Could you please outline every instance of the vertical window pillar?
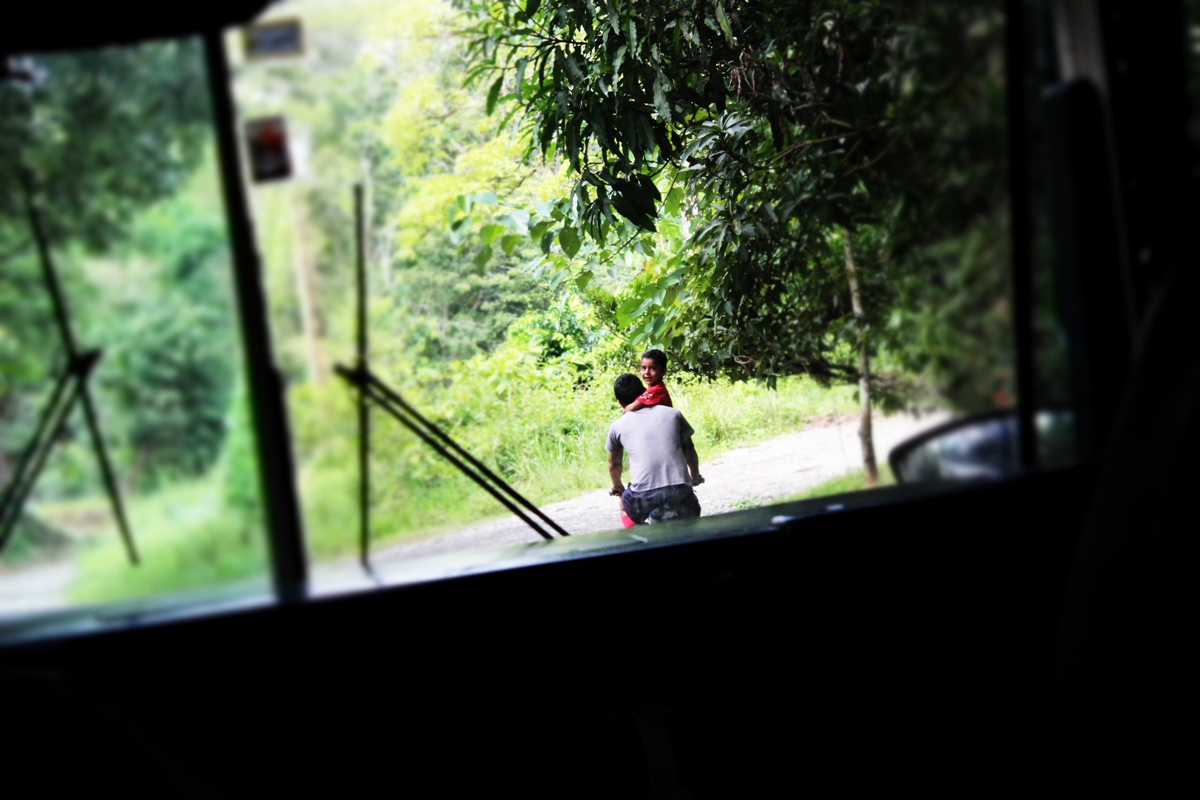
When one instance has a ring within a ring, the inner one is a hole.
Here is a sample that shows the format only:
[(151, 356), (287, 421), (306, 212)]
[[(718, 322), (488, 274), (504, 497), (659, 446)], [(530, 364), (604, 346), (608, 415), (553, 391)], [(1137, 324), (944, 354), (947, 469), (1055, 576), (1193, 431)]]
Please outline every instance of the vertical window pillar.
[(255, 430), (266, 528), (274, 587), (279, 600), (292, 601), (306, 598), (308, 587), (308, 567), (288, 421), (284, 381), (273, 360), (266, 302), (262, 281), (261, 258), (257, 250), (243, 178), (230, 73), (222, 31), (210, 31), (204, 34), (205, 55), (216, 133), (217, 154), (232, 255), (235, 293), (243, 342), (252, 419)]
[(1033, 259), (1029, 205), (1029, 195), (1026, 97), (1025, 45), (1024, 26), (1026, 21), (1021, 0), (1005, 0), (1006, 72), (1008, 103), (1008, 130), (1009, 186), (1011, 209), (1010, 230), (1012, 247), (1013, 315), (1016, 350), (1016, 366), (1018, 455), (1021, 467), (1027, 470), (1037, 467), (1035, 421), (1036, 399), (1034, 395), (1033, 288)]

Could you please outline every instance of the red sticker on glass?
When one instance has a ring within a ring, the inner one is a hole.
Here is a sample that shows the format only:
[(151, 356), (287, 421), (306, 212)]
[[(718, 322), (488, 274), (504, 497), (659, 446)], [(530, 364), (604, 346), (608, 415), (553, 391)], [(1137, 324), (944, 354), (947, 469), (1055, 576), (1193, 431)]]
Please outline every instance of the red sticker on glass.
[(284, 179), (292, 175), (292, 166), (288, 148), (286, 128), (284, 118), (276, 116), (251, 120), (246, 123), (246, 134), (252, 178), (255, 182), (260, 182)]

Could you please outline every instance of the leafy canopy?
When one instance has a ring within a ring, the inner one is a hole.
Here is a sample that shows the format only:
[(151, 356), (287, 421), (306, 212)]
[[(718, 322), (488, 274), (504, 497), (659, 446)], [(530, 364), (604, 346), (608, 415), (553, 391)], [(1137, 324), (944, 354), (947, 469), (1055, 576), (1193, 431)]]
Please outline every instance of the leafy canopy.
[[(468, 79), (486, 90), (488, 109), (506, 109), (501, 126), (517, 123), (528, 133), (528, 156), (563, 157), (575, 177), (574, 185), (536, 231), (547, 262), (573, 273), (583, 289), (599, 268), (617, 262), (632, 249), (645, 256), (644, 269), (631, 285), (606, 302), (615, 330), (640, 342), (664, 344), (683, 363), (695, 369), (761, 375), (797, 372), (850, 380), (858, 376), (847, 345), (865, 332), (878, 344), (907, 290), (912, 312), (946, 299), (921, 290), (920, 283), (935, 287), (946, 258), (928, 254), (980, 228), (1003, 238), (1000, 153), (1002, 139), (1001, 20), (998, 9), (982, 2), (890, 4), (871, 0), (799, 0), (768, 4), (725, 0), (536, 2), (459, 0), (469, 19)], [(845, 287), (844, 241), (858, 240), (867, 309), (863, 321), (853, 320)], [(995, 295), (972, 300), (972, 307), (993, 305)], [(982, 344), (995, 358), (1004, 342)]]
[[(227, 319), (228, 298), (218, 292), (211, 273), (224, 253), (224, 232), (220, 217), (179, 206), (145, 216), (147, 208), (178, 193), (203, 160), (211, 126), (203, 57), (197, 41), (172, 41), (132, 47), (25, 57), (21, 63), (34, 77), (30, 83), (0, 83), (0, 347), (0, 478), (24, 444), (47, 386), (63, 365), (63, 355), (34, 248), (19, 177), (24, 172), (32, 181), (77, 331), (85, 345), (107, 347), (96, 377), (119, 450), (128, 447), (146, 471), (166, 468), (195, 473), (212, 461), (222, 440), (234, 359)], [(94, 268), (102, 257), (113, 258), (106, 280), (96, 281)], [(145, 302), (160, 290), (162, 303)]]

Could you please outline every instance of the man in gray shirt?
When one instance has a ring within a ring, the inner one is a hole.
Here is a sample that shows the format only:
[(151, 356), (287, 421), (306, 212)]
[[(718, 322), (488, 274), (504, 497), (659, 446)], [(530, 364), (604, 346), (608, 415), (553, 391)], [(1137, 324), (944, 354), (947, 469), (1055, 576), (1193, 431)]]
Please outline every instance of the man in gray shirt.
[[(625, 414), (610, 427), (605, 447), (609, 454), (609, 470), (612, 481), (612, 495), (620, 495), (623, 511), (636, 523), (645, 523), (653, 511), (653, 521), (700, 516), (700, 506), (692, 487), (703, 482), (698, 465), (698, 457), (691, 438), (694, 430), (680, 412), (670, 407), (656, 404)], [(645, 389), (637, 376), (626, 373), (618, 377), (614, 385), (614, 394), (623, 407), (632, 403)], [(631, 479), (627, 488), (622, 482), (622, 458), (625, 451), (629, 451)]]

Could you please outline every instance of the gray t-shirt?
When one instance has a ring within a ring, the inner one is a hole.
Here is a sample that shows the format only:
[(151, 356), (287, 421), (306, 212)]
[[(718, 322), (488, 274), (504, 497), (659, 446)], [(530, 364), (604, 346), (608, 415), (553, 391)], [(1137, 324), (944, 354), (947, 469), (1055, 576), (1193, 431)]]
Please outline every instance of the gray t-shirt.
[(638, 492), (680, 484), (690, 484), (688, 468), (682, 445), (695, 432), (681, 413), (673, 408), (661, 405), (655, 405), (625, 414), (610, 426), (605, 448), (609, 453), (621, 448), (629, 453), (631, 478), (627, 487)]

